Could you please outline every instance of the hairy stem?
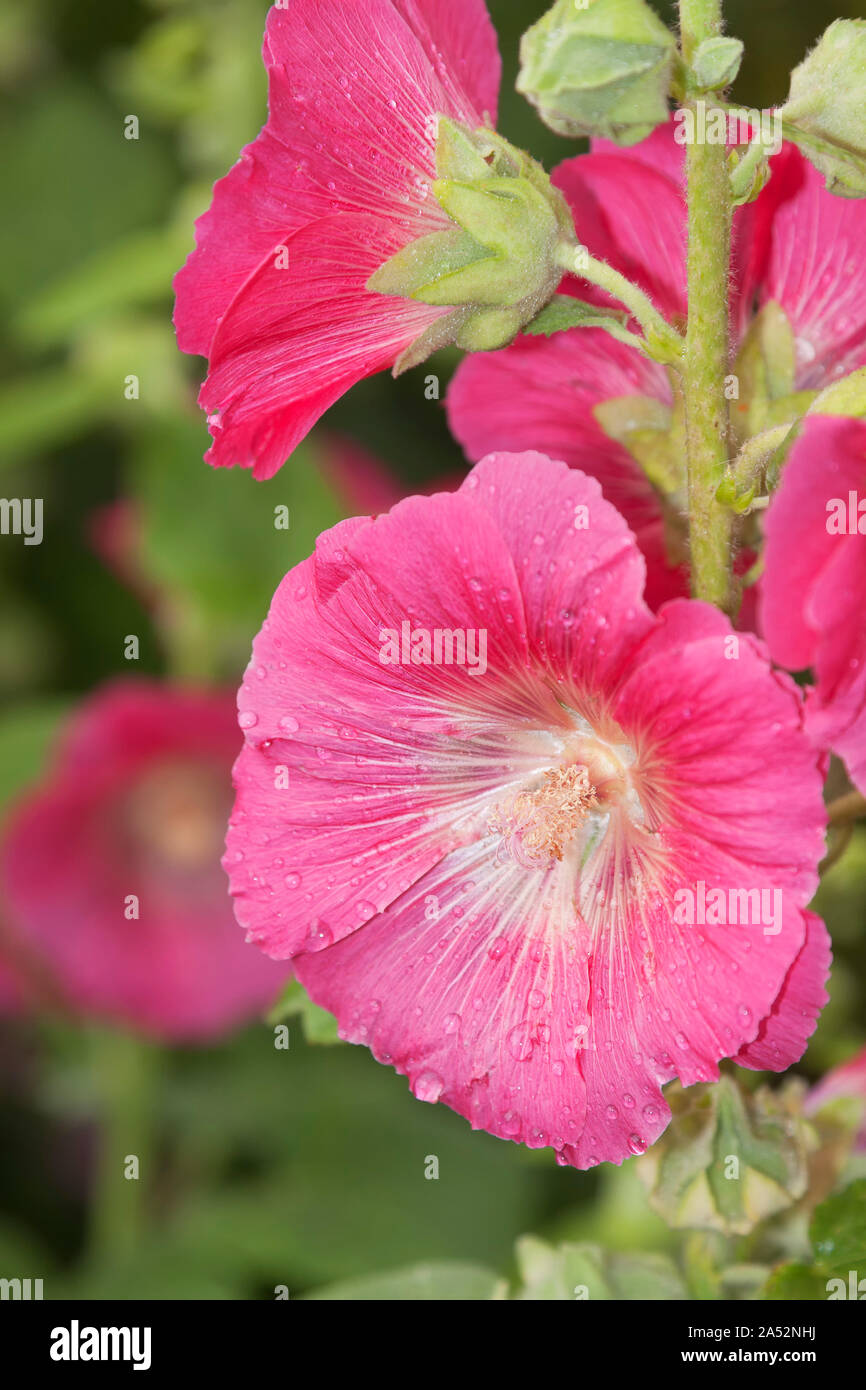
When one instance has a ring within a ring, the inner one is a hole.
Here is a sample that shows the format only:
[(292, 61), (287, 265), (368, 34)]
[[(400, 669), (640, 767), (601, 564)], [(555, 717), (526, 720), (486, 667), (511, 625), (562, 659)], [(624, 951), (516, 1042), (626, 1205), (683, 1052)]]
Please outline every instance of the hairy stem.
[[(729, 453), (729, 410), (724, 388), (729, 360), (728, 282), (733, 208), (725, 145), (693, 142), (686, 146), (688, 206), (688, 320), (683, 376), (686, 423), (688, 492), (692, 593), (730, 612), (734, 602), (732, 578), (731, 514), (716, 498), (716, 491), (724, 475)], [(721, 0), (679, 0), (683, 55), (687, 62), (701, 42), (722, 32)]]

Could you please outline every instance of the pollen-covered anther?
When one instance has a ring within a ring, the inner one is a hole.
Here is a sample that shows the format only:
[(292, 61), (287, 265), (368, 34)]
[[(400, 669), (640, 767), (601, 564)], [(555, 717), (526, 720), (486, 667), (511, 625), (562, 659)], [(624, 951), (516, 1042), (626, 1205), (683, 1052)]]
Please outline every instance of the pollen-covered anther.
[(546, 771), (541, 785), (533, 791), (521, 791), (495, 808), (489, 820), (489, 829), (502, 837), (503, 847), (511, 857), (526, 868), (547, 869), (563, 859), (564, 851), (591, 812), (598, 806), (596, 790), (590, 780), (587, 768), (579, 763)]

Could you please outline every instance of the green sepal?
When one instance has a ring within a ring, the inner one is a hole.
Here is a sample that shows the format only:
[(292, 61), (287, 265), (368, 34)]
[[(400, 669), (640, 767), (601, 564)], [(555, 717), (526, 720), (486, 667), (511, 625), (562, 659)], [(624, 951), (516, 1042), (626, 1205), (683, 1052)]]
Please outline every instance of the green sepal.
[(863, 367), (838, 380), (817, 394), (808, 409), (807, 414), (822, 414), (858, 418), (866, 416), (866, 367)]
[(367, 282), (366, 290), (386, 295), (398, 295), (411, 298), (426, 299), (427, 292), (440, 283), (448, 281), (467, 267), (489, 258), (489, 252), (459, 226), (428, 234), (410, 243), (376, 270)]
[(569, 295), (555, 295), (532, 321), (524, 326), (523, 332), (533, 335), (551, 336), (556, 333), (574, 328), (602, 328), (620, 341), (632, 344), (638, 341), (637, 336), (626, 327), (629, 317), (627, 311), (618, 311), (591, 304)]
[(718, 36), (705, 39), (698, 46), (693, 55), (691, 62), (691, 77), (698, 91), (717, 91), (728, 87), (736, 78), (741, 64), (744, 48), (743, 42), (733, 37)]
[(652, 397), (634, 395), (609, 399), (596, 405), (592, 412), (607, 436), (622, 444), (637, 461), (656, 488), (665, 495), (673, 495), (683, 488), (684, 478), (682, 442), (674, 413), (670, 407)]
[(538, 315), (555, 291), (564, 273), (555, 255), (564, 238), (573, 239), (574, 227), (565, 199), (538, 164), (487, 127), (472, 131), (447, 117), (440, 117), (437, 140), (437, 174), (431, 190), (453, 225), (420, 238), (400, 250), (372, 274), (366, 286), (369, 291), (412, 299), (437, 308), (452, 309), (427, 327), (403, 352), (394, 366), (395, 376), (425, 360), (433, 351), (452, 344), (467, 351), (492, 350), (507, 344)]

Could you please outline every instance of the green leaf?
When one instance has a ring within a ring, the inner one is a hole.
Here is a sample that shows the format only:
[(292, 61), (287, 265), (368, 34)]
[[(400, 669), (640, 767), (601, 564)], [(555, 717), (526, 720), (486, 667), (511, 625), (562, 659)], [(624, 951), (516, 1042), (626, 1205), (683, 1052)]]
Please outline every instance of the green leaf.
[(225, 669), (235, 672), (267, 610), (272, 595), (285, 573), (313, 552), (317, 535), (344, 517), (344, 508), (326, 477), (314, 444), (307, 441), (273, 480), (257, 481), (244, 469), (213, 469), (201, 459), (208, 440), (203, 417), (194, 412), (188, 417), (168, 417), (143, 428), (132, 470), (132, 489), (142, 511), (140, 563), (148, 577), (162, 590), (167, 601), (164, 615), (180, 668), (204, 675)]
[(778, 1267), (768, 1280), (764, 1296), (772, 1300), (792, 1299), (835, 1300), (866, 1297), (866, 1178), (862, 1178), (830, 1197), (815, 1210), (808, 1233), (815, 1257), (811, 1265), (796, 1261)]
[(308, 1300), (373, 1301), (489, 1301), (503, 1296), (506, 1285), (496, 1274), (482, 1267), (458, 1262), (443, 1262), (418, 1265), (400, 1270), (337, 1283), (304, 1295)]
[(524, 1236), (517, 1242), (516, 1253), (520, 1286), (514, 1297), (520, 1301), (645, 1300), (672, 1301), (687, 1298), (685, 1285), (673, 1262), (664, 1254), (609, 1252), (592, 1243), (563, 1243), (556, 1248), (534, 1236)]
[(65, 276), (53, 280), (24, 305), (12, 321), (12, 330), (29, 343), (40, 347), (62, 342), (78, 334), (83, 326), (89, 326), (112, 313), (168, 297), (172, 278), (185, 255), (187, 238), (184, 232), (169, 229), (135, 234), (87, 259)]
[(97, 86), (55, 78), (49, 83), (24, 82), (0, 118), (0, 139), (4, 147), (4, 215), (0, 223), (0, 305), (22, 305), (52, 282), (61, 283), (79, 263), (91, 260), (116, 243), (119, 238), (156, 224), (165, 214), (172, 178), (170, 163), (158, 138), (145, 127), (139, 140), (124, 139), (123, 111), (98, 94)]
[(0, 808), (4, 807), (22, 791), (39, 780), (45, 767), (58, 730), (69, 707), (67, 701), (57, 698), (27, 704), (4, 711), (0, 719)]
[(340, 1042), (337, 1027), (337, 1020), (332, 1015), (312, 1001), (304, 988), (298, 980), (292, 978), (284, 987), (275, 1005), (268, 1015), (268, 1022), (272, 1024), (281, 1023), (285, 1018), (299, 1016), (306, 1040), (311, 1043), (331, 1044)]
[(107, 415), (108, 405), (104, 383), (87, 376), (78, 369), (58, 368), (20, 377), (5, 384), (0, 392), (0, 467), (17, 462), (22, 456), (66, 441)]

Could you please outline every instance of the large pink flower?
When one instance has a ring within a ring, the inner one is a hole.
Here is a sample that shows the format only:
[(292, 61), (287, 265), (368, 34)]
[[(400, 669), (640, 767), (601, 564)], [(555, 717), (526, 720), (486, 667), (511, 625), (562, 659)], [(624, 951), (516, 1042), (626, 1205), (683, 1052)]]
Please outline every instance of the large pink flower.
[(760, 623), (774, 659), (794, 672), (812, 667), (817, 682), (807, 700), (807, 729), (820, 747), (833, 749), (845, 762), (854, 784), (866, 794), (866, 422), (818, 415), (807, 417), (802, 433), (787, 459), (779, 488), (766, 515), (765, 569), (761, 588)]
[(369, 293), (364, 286), (373, 272), (410, 241), (453, 224), (432, 195), (437, 117), (440, 113), (475, 127), (495, 118), (500, 68), (496, 39), (483, 0), (293, 0), (289, 6), (270, 10), (263, 55), (269, 76), (269, 117), (265, 128), (215, 190), (212, 207), (197, 224), (197, 247), (176, 279), (178, 340), (182, 349), (209, 357), (209, 373), (200, 395), (214, 441), (206, 457), (214, 464), (251, 467), (258, 478), (270, 477), (325, 410), (357, 380), (393, 365), (405, 348), (447, 310), (402, 298)]
[[(471, 355), (461, 364), (448, 394), (449, 424), (472, 461), (492, 450), (538, 448), (598, 478), (608, 499), (622, 511), (648, 557), (652, 606), (683, 587), (683, 570), (664, 562), (661, 513), (656, 493), (628, 451), (604, 432), (593, 413), (596, 406), (615, 397), (644, 395), (670, 406), (673, 397), (667, 372), (630, 347), (615, 343), (600, 329), (574, 329), (546, 339), (525, 336), (499, 352)], [(820, 175), (793, 146), (787, 146), (772, 160), (773, 176), (758, 200), (735, 213), (732, 290), (734, 339), (741, 341), (755, 312), (772, 300), (785, 310), (796, 338), (796, 390), (816, 390), (866, 362), (866, 209), (861, 203), (828, 194)], [(552, 176), (572, 207), (578, 236), (593, 255), (607, 261), (641, 286), (665, 315), (680, 323), (686, 315), (686, 212), (682, 148), (674, 142), (672, 122), (638, 145), (625, 149), (596, 141), (590, 154), (565, 161)], [(562, 289), (592, 298), (589, 287), (570, 277)]]
[(12, 964), (28, 961), (38, 985), (42, 976), (73, 1010), (122, 1023), (150, 1034), (182, 1039), (211, 1036), (260, 1013), (273, 999), (287, 973), (239, 940), (219, 862), (222, 834), (231, 794), (229, 769), (238, 744), (234, 705), (224, 694), (200, 693), (138, 681), (108, 686), (89, 698), (74, 716), (46, 780), (12, 814), (0, 845), (0, 868), (4, 905), (4, 947)]
[[(791, 680), (773, 671), (758, 639), (734, 635), (726, 618), (707, 605), (678, 599), (654, 616), (643, 601), (644, 563), (632, 535), (593, 479), (537, 454), (491, 456), (476, 467), (457, 493), (407, 499), (376, 520), (350, 520), (321, 536), (315, 555), (285, 576), (257, 641), (238, 703), (246, 742), (235, 769), (237, 797), (225, 858), (240, 923), (274, 958), (289, 959), (314, 999), (336, 1014), (343, 1035), (408, 1076), (416, 1097), (444, 1103), (496, 1135), (558, 1150), (560, 1161), (583, 1167), (644, 1151), (669, 1120), (661, 1086), (678, 1074), (686, 1084), (716, 1078), (719, 1058), (780, 1070), (800, 1056), (824, 997), (828, 952), (825, 927), (803, 910), (815, 887), (824, 816), (816, 755), (801, 731), (801, 698)], [(720, 926), (700, 907), (710, 892), (766, 894), (765, 925)]]

